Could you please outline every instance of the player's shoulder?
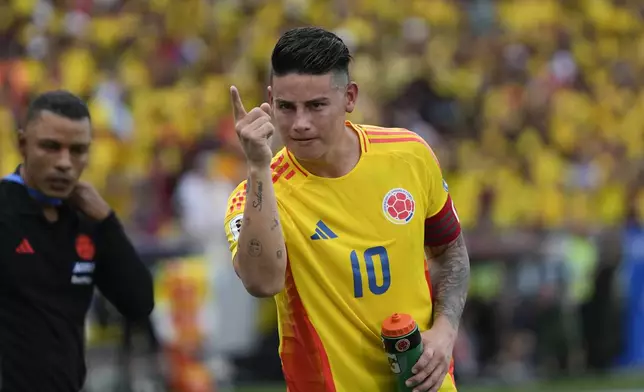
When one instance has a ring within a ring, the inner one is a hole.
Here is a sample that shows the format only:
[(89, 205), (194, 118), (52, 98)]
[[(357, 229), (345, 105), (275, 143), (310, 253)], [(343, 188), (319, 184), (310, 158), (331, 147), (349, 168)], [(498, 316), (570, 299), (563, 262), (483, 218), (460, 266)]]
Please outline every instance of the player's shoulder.
[(276, 194), (278, 197), (283, 193), (291, 190), (304, 180), (307, 176), (305, 171), (292, 156), (290, 152), (285, 147), (275, 154), (271, 164), (272, 176), (272, 180), (275, 187)]
[(242, 212), (244, 208), (245, 204), (245, 200), (247, 191), (247, 182), (248, 181), (244, 180), (236, 186), (229, 196), (226, 214), (227, 216), (233, 214), (237, 212)]
[(375, 153), (398, 156), (407, 154), (423, 158), (429, 156), (435, 157), (431, 147), (420, 135), (410, 130), (403, 128), (389, 128), (372, 125), (360, 124), (355, 124), (364, 134), (368, 148)]
[(17, 194), (21, 191), (21, 186), (14, 183), (8, 181), (4, 181), (0, 180), (0, 217), (5, 217), (12, 216), (15, 211), (16, 203), (16, 198), (22, 196)]
[(16, 224), (20, 222), (20, 217), (16, 208), (15, 197), (15, 192), (19, 190), (18, 186), (15, 184), (0, 180), (0, 245), (4, 248), (5, 244), (13, 242), (16, 240), (15, 235)]

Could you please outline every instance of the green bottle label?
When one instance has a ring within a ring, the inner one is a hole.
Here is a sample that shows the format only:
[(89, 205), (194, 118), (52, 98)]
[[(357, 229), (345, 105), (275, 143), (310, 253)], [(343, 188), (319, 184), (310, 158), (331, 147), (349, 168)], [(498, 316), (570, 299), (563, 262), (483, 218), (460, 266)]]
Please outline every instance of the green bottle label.
[(397, 391), (402, 392), (411, 392), (414, 387), (406, 387), (405, 382), (413, 376), (412, 369), (422, 354), (423, 348), (421, 336), (417, 327), (414, 331), (404, 336), (394, 338), (382, 336), (383, 342), (391, 370), (396, 376)]

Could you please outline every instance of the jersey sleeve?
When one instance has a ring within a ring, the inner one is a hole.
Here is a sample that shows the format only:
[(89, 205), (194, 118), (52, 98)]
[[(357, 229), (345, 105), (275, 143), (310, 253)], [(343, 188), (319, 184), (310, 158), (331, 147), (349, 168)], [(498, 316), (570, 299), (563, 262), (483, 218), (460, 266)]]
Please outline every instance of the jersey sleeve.
[(236, 255), (238, 247), (238, 241), (241, 230), (245, 205), (246, 191), (246, 182), (244, 181), (235, 188), (228, 200), (225, 219), (224, 220), (225, 230), (231, 253), (233, 258)]
[(461, 234), (461, 227), (457, 213), (449, 193), (447, 182), (444, 180), (440, 166), (437, 158), (429, 146), (427, 146), (423, 158), (426, 176), (426, 182), (428, 199), (425, 219), (424, 240), (426, 246), (436, 246), (445, 245), (456, 239)]

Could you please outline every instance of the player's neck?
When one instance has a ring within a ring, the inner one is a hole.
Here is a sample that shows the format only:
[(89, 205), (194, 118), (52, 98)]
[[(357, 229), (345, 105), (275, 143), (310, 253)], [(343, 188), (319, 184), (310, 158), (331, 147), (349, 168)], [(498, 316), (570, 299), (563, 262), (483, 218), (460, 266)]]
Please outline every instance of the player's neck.
[(22, 178), (24, 182), (27, 187), (35, 189), (35, 185), (33, 181), (32, 182), (32, 177), (27, 173), (23, 162), (23, 164), (20, 165), (19, 172), (20, 177)]
[(360, 158), (361, 152), (359, 138), (356, 132), (352, 129), (345, 127), (345, 132), (341, 140), (335, 143), (335, 148), (329, 150), (320, 160), (300, 161), (300, 163), (308, 171), (314, 175), (320, 177), (334, 178), (341, 177), (349, 173), (357, 164)]

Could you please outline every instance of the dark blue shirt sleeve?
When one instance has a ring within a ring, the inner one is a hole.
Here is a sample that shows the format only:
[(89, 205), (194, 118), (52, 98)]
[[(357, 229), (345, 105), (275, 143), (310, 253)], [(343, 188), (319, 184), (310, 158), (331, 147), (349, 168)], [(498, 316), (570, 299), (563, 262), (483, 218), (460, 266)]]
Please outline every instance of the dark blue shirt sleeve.
[(130, 319), (140, 319), (149, 315), (154, 307), (153, 281), (149, 269), (144, 265), (115, 214), (113, 213), (98, 225), (96, 233), (97, 251), (97, 264), (95, 276), (97, 287), (101, 292), (117, 309), (121, 314)]

